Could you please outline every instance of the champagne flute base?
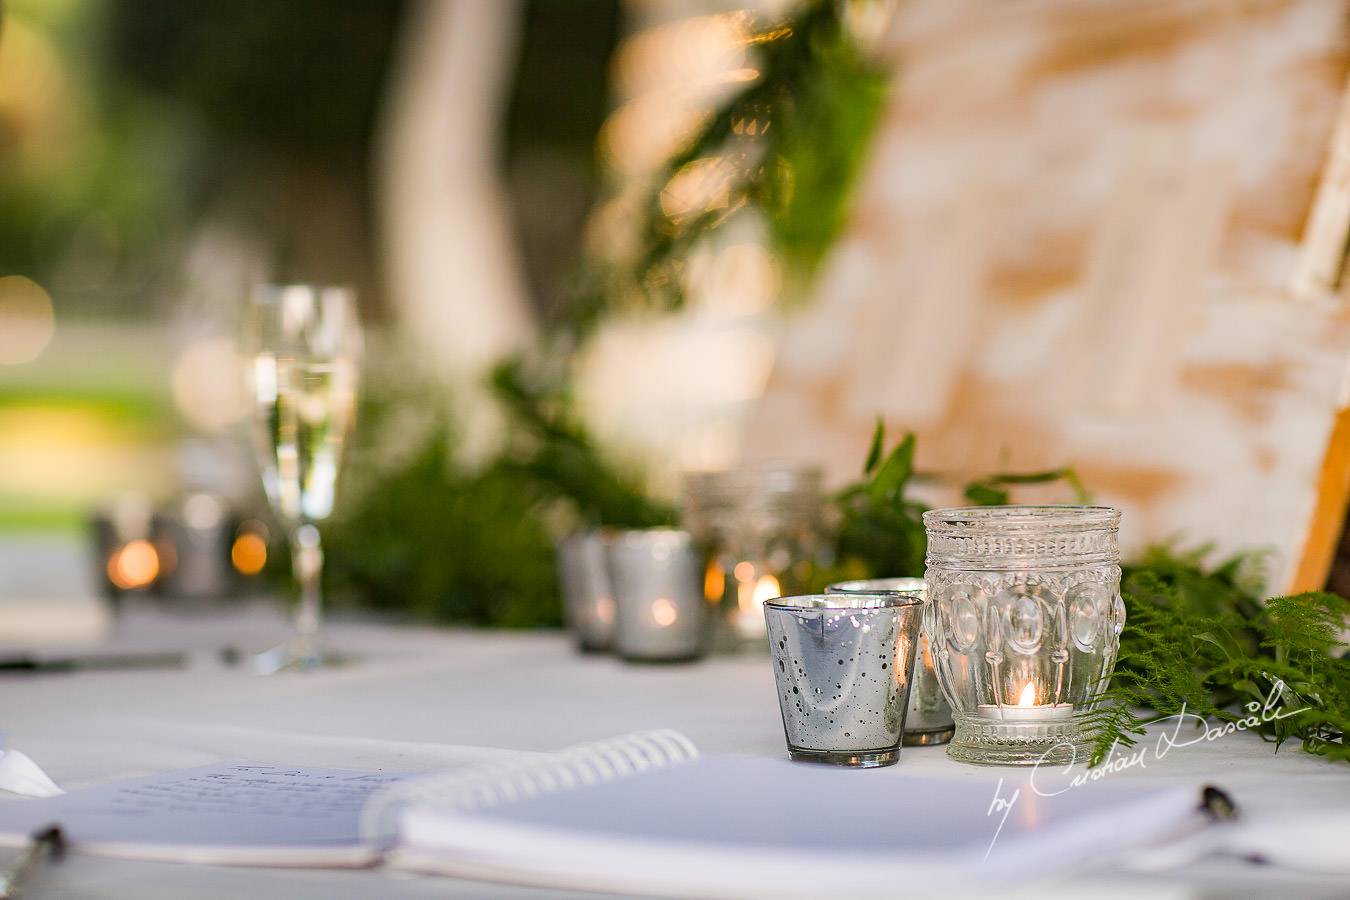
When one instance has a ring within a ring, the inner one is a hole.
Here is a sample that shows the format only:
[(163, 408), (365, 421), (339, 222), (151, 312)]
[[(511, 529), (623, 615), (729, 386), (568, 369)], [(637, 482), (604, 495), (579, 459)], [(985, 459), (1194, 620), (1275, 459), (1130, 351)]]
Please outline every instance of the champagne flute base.
[(352, 656), (337, 652), (312, 639), (293, 639), (255, 655), (252, 660), (252, 667), (256, 674), (268, 675), (286, 671), (309, 671), (343, 666), (355, 661)]

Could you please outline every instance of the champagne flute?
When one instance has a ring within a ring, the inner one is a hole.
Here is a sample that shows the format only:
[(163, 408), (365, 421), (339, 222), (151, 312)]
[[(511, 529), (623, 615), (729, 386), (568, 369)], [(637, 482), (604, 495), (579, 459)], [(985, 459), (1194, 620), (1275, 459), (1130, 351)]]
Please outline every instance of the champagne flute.
[(290, 538), (293, 566), (301, 590), (293, 639), (258, 656), (258, 670), (272, 672), (287, 668), (316, 668), (333, 659), (325, 656), (319, 638), (322, 611), (321, 582), (323, 551), (318, 524), (331, 515), (344, 439), (354, 416), (362, 338), (353, 290), (345, 287), (297, 284), (284, 286), (260, 285), (251, 294), (246, 315), (244, 340), (251, 394), (254, 401), (253, 434), (264, 487), (272, 508)]

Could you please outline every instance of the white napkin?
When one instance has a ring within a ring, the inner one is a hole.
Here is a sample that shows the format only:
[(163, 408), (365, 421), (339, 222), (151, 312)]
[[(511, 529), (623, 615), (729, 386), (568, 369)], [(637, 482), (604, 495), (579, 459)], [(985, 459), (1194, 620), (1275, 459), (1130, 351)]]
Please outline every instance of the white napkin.
[(0, 789), (27, 797), (47, 797), (59, 795), (64, 793), (29, 756), (19, 751), (11, 749), (0, 751)]
[(1295, 816), (1287, 814), (1251, 820), (1214, 824), (1179, 840), (1165, 843), (1124, 860), (1124, 867), (1129, 871), (1151, 873), (1168, 871), (1208, 857), (1228, 856), (1304, 872), (1330, 874), (1350, 874), (1350, 855), (1346, 851), (1346, 836), (1350, 834), (1350, 811), (1335, 810), (1331, 811), (1312, 811)]
[(1257, 822), (1243, 822), (1229, 832), (1223, 844), (1223, 851), (1274, 865), (1312, 872), (1333, 873), (1350, 873), (1350, 856), (1347, 852), (1347, 837), (1350, 833), (1350, 810), (1310, 811), (1306, 814), (1267, 819)]

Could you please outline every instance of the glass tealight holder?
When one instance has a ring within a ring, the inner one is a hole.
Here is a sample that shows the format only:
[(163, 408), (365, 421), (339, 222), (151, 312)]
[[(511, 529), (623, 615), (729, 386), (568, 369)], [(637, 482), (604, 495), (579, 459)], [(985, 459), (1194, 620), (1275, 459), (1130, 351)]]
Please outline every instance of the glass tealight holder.
[(1126, 611), (1119, 592), (1118, 511), (1106, 507), (1006, 506), (932, 510), (923, 514), (928, 536), (926, 579), (929, 597), (923, 622), (942, 688), (953, 709), (955, 732), (946, 752), (954, 759), (970, 763), (1000, 765), (1066, 764), (1085, 760), (1090, 738), (1080, 722), (1113, 672)]
[(607, 544), (610, 580), (615, 602), (614, 652), (624, 660), (636, 662), (677, 662), (698, 659), (704, 651), (705, 602), (702, 591), (702, 557), (687, 532), (667, 527), (636, 530), (616, 531)]
[(609, 574), (608, 546), (614, 536), (608, 529), (577, 531), (560, 542), (557, 548), (557, 566), (567, 626), (582, 652), (606, 652), (612, 647), (615, 627), (615, 602)]
[(682, 525), (709, 554), (703, 589), (713, 611), (712, 648), (719, 652), (763, 651), (766, 636), (763, 601), (805, 590), (807, 573), (819, 549), (822, 511), (821, 474), (818, 468), (782, 462), (734, 469), (685, 473), (682, 494)]
[[(905, 729), (902, 743), (907, 746), (944, 744), (952, 738), (954, 727), (951, 708), (942, 691), (935, 669), (934, 658), (926, 635), (921, 635), (909, 700)], [(926, 583), (923, 578), (909, 577), (889, 577), (841, 582), (825, 587), (826, 593), (889, 593), (912, 594), (926, 601)]]

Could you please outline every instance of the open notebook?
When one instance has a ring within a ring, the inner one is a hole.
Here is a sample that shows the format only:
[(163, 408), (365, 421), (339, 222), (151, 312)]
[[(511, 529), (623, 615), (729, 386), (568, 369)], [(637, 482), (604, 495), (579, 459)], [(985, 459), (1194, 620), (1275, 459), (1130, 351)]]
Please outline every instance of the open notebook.
[(52, 798), (0, 805), (0, 839), (17, 844), (52, 821), (60, 823), (73, 850), (151, 859), (230, 864), (334, 866), (387, 863), (421, 871), (574, 888), (689, 896), (805, 896), (892, 893), (897, 885), (946, 884), (954, 878), (1004, 879), (1059, 872), (1085, 861), (1102, 862), (1201, 822), (1198, 788), (1142, 788), (1138, 782), (1100, 782), (1046, 797), (1008, 779), (918, 777), (899, 769), (856, 771), (778, 760), (700, 755), (686, 739), (671, 732), (649, 732), (501, 765), (423, 776), (226, 764), (115, 784)]

